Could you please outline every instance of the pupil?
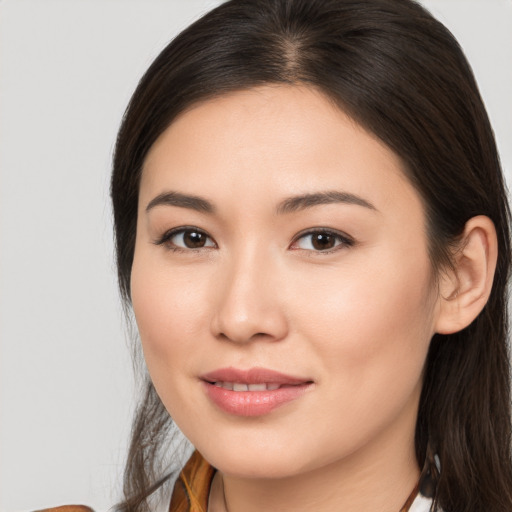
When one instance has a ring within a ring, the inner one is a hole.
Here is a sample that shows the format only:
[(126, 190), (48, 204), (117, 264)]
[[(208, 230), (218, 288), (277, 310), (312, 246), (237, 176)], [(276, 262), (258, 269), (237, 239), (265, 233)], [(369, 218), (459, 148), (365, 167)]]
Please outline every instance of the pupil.
[(335, 241), (333, 236), (327, 234), (320, 233), (313, 235), (312, 244), (315, 249), (322, 250), (329, 249), (333, 247)]
[(184, 241), (185, 245), (189, 248), (200, 248), (204, 246), (206, 237), (201, 233), (193, 231), (188, 231), (184, 233)]

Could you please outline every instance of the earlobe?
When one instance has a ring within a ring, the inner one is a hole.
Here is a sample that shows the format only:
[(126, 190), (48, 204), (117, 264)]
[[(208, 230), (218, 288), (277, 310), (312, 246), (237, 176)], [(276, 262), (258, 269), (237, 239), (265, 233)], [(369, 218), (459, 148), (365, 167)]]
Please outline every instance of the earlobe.
[(487, 302), (491, 291), (496, 265), (498, 249), (496, 231), (493, 223), (487, 216), (477, 216), (472, 218), (467, 222), (459, 245), (453, 256), (453, 269), (448, 269), (441, 278), (440, 286), (439, 309), (435, 329), (438, 334), (450, 334), (461, 330), (470, 325), (482, 310)]

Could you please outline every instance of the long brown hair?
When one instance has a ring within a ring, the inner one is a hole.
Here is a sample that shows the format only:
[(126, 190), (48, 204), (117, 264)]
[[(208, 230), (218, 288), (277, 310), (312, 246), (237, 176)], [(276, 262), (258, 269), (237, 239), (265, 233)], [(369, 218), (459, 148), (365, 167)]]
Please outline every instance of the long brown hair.
[[(433, 502), (447, 512), (511, 512), (512, 504), (510, 385), (506, 296), (510, 260), (509, 213), (504, 184), (493, 133), (469, 64), (451, 33), (413, 0), (230, 0), (211, 11), (180, 34), (160, 54), (142, 78), (126, 112), (117, 141), (111, 187), (114, 212), (119, 284), (126, 305), (130, 305), (130, 275), (135, 245), (138, 190), (143, 163), (148, 150), (177, 115), (195, 103), (232, 91), (270, 83), (308, 84), (320, 90), (367, 130), (374, 133), (403, 159), (408, 177), (422, 198), (427, 216), (430, 255), (433, 267), (439, 271), (450, 262), (450, 246), (462, 232), (466, 221), (477, 214), (489, 216), (497, 228), (499, 255), (493, 288), (487, 306), (471, 325), (457, 334), (433, 336), (427, 360), (416, 430), (416, 455), (421, 468), (429, 451), (436, 452), (441, 469)], [(119, 507), (119, 511), (147, 511), (146, 497), (168, 478), (160, 464), (173, 425), (147, 376), (145, 390), (136, 414), (125, 476), (125, 500)]]

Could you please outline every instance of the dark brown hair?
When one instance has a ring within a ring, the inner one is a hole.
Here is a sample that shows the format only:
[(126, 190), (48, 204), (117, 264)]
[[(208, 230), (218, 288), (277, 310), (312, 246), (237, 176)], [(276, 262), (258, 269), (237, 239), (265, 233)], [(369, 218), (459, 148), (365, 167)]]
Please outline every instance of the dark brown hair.
[[(423, 199), (428, 225), (430, 257), (437, 272), (450, 263), (450, 248), (472, 216), (486, 215), (495, 223), (500, 251), (492, 292), (485, 309), (469, 327), (452, 335), (434, 335), (428, 356), (416, 430), (416, 455), (421, 468), (429, 451), (436, 453), (442, 466), (435, 493), (435, 504), (448, 512), (511, 512), (512, 502), (510, 387), (506, 295), (510, 259), (508, 203), (493, 133), (469, 64), (451, 33), (413, 0), (231, 0), (219, 6), (186, 29), (163, 50), (142, 78), (127, 110), (117, 139), (111, 188), (114, 213), (120, 291), (129, 307), (130, 299), (130, 276), (134, 251), (139, 183), (144, 160), (151, 146), (178, 114), (196, 103), (233, 91), (273, 83), (306, 84), (316, 88), (369, 131), (376, 135), (403, 159), (408, 177)], [(125, 477), (125, 499), (119, 511), (147, 511), (146, 497), (167, 478), (159, 465), (172, 423), (147, 376), (145, 390), (135, 418)]]

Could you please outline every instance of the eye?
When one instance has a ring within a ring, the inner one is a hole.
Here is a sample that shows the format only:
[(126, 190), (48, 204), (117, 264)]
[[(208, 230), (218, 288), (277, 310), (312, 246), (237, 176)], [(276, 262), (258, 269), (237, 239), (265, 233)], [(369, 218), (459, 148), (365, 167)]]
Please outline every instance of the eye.
[(215, 242), (203, 231), (197, 228), (192, 227), (186, 228), (177, 228), (165, 233), (161, 239), (156, 242), (157, 245), (161, 245), (166, 244), (172, 249), (180, 250), (209, 248), (216, 247)]
[(352, 239), (340, 233), (324, 230), (315, 230), (299, 235), (291, 245), (291, 249), (297, 249), (321, 252), (328, 252), (334, 250), (338, 247), (345, 246), (352, 246), (354, 243)]

